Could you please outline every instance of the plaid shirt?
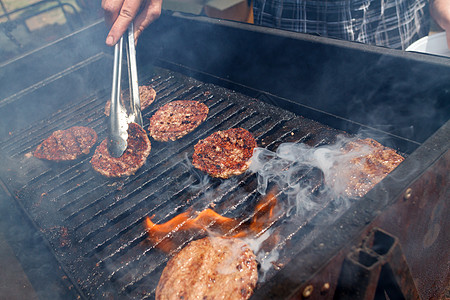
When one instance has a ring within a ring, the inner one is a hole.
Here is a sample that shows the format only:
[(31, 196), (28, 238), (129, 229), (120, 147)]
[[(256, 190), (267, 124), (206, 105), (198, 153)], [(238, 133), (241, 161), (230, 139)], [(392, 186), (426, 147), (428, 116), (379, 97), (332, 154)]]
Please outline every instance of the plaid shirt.
[(429, 18), (428, 0), (254, 0), (254, 20), (255, 24), (288, 30), (337, 38), (393, 48), (405, 49), (416, 40), (428, 34), (429, 26)]

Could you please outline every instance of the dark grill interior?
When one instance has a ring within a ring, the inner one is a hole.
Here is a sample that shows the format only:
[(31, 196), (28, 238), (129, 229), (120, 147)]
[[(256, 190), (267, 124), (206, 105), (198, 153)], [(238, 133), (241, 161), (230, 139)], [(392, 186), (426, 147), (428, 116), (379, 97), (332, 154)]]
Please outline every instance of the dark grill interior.
[[(207, 120), (192, 133), (178, 141), (169, 143), (152, 142), (152, 149), (145, 165), (133, 176), (122, 179), (108, 179), (96, 173), (90, 166), (90, 155), (74, 162), (55, 163), (38, 160), (30, 155), (37, 145), (54, 131), (77, 125), (91, 126), (99, 134), (99, 142), (105, 138), (106, 130), (104, 106), (109, 94), (105, 91), (95, 94), (76, 104), (67, 106), (53, 115), (13, 136), (1, 149), (7, 163), (5, 178), (11, 192), (49, 242), (52, 250), (73, 281), (77, 283), (85, 295), (94, 298), (112, 293), (137, 298), (153, 297), (159, 277), (169, 256), (148, 243), (144, 220), (146, 216), (152, 216), (152, 222), (161, 223), (190, 208), (198, 212), (208, 207), (225, 216), (240, 219), (242, 224), (248, 221), (255, 215), (254, 208), (260, 197), (256, 190), (256, 176), (248, 173), (229, 180), (211, 179), (204, 183), (205, 174), (201, 174), (190, 165), (194, 143), (216, 131), (239, 126), (250, 131), (255, 137), (259, 146), (274, 150), (282, 142), (301, 142), (314, 146), (333, 142), (338, 134), (342, 132), (255, 99), (209, 83), (204, 83), (177, 73), (158, 68), (152, 77), (141, 79), (141, 83), (150, 84), (157, 92), (155, 103), (143, 112), (144, 128), (148, 127), (149, 118), (157, 108), (168, 102), (179, 99), (197, 100), (206, 104), (210, 110)], [(280, 222), (285, 216), (281, 215), (275, 223), (287, 238), (281, 240), (274, 246), (283, 250), (284, 255), (278, 261), (285, 264), (296, 249), (293, 237), (307, 220), (294, 224)], [(317, 180), (316, 187), (320, 185), (320, 174), (307, 169), (300, 179)], [(189, 236), (179, 248), (194, 239), (199, 236)]]

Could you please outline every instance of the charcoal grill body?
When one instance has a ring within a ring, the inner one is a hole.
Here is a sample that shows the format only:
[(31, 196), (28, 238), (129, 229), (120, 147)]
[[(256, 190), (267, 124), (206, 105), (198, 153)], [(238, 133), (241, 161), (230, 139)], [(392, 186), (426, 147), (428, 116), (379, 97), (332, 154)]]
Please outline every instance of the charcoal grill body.
[[(449, 139), (450, 61), (445, 58), (395, 50), (205, 18), (165, 14), (143, 34), (139, 41), (138, 64), (142, 80), (154, 84), (162, 103), (185, 97), (194, 98), (209, 104), (213, 115), (192, 136), (192, 143), (213, 129), (237, 125), (251, 129), (259, 139), (260, 145), (274, 148), (282, 142), (304, 142), (314, 146), (332, 142), (338, 134), (349, 133), (372, 137), (408, 156), (405, 162), (333, 223), (326, 223), (333, 207), (327, 206), (297, 231), (284, 254), (290, 262), (279, 271), (273, 270), (268, 281), (258, 285), (254, 298), (344, 297), (369, 299), (384, 293), (416, 295), (426, 298), (439, 295), (448, 276), (448, 255), (443, 254), (449, 245), (444, 228), (448, 228)], [(151, 189), (155, 185), (144, 172), (156, 172), (159, 185), (171, 194), (170, 199), (185, 194), (187, 188), (171, 189), (168, 185), (193, 183), (180, 167), (163, 158), (145, 166), (146, 170), (129, 180), (111, 181), (92, 175), (87, 160), (56, 166), (30, 162), (23, 157), (37, 141), (40, 133), (85, 122), (101, 131), (104, 126), (103, 105), (110, 93), (112, 52), (101, 44), (107, 31), (102, 23), (97, 23), (50, 45), (2, 66), (0, 76), (6, 87), (0, 93), (1, 157), (2, 200), (41, 234), (50, 262), (62, 269), (64, 280), (54, 278), (69, 295), (93, 298), (115, 295), (137, 298), (153, 297), (153, 291), (145, 285), (160, 272), (168, 256), (145, 247), (145, 234), (140, 225), (146, 212), (152, 212), (152, 206), (161, 207), (160, 221), (187, 208), (182, 201), (173, 205), (152, 198)], [(240, 179), (232, 188), (241, 196), (253, 180), (248, 176)], [(389, 288), (380, 278), (404, 279)], [(216, 192), (222, 188), (221, 182), (212, 182), (209, 189)], [(163, 153), (166, 147), (155, 142), (153, 151)], [(180, 148), (189, 154), (191, 144), (187, 142)], [(83, 188), (65, 186), (78, 180)], [(178, 161), (184, 160), (184, 153), (175, 152)], [(234, 213), (243, 215), (248, 210), (244, 204), (242, 210)], [(355, 290), (349, 282), (363, 287)], [(54, 205), (60, 205), (53, 216)], [(155, 259), (163, 262), (153, 266)], [(432, 263), (434, 272), (428, 272)]]

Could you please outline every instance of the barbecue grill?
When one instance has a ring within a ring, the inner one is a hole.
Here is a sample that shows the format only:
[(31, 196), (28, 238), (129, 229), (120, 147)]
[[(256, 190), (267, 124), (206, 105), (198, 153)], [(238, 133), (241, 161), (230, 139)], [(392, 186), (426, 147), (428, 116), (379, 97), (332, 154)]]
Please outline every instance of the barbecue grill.
[[(402, 153), (407, 159), (363, 198), (351, 200), (343, 212), (334, 201), (322, 201), (319, 208), (296, 222), (288, 222), (285, 213), (269, 224), (286, 233), (273, 246), (279, 250), (279, 257), (256, 288), (254, 299), (342, 298), (346, 299), (427, 298), (440, 296), (449, 280), (446, 228), (450, 226), (448, 215), (450, 147), (450, 60), (432, 55), (412, 53), (226, 21), (166, 13), (141, 36), (137, 50), (140, 84), (150, 84), (158, 95), (151, 107), (143, 111), (144, 128), (148, 127), (148, 118), (165, 103), (180, 99), (199, 100), (211, 109), (207, 120), (185, 138), (173, 143), (152, 142), (151, 153), (145, 165), (132, 176), (120, 179), (108, 179), (94, 172), (87, 156), (72, 162), (54, 163), (37, 160), (30, 155), (37, 145), (55, 130), (76, 126), (90, 126), (96, 130), (101, 141), (106, 135), (106, 118), (103, 111), (110, 92), (112, 51), (103, 46), (105, 26), (99, 22), (0, 67), (0, 76), (3, 87), (0, 94), (2, 212), (16, 217), (4, 220), (9, 228), (7, 234), (17, 249), (25, 270), (32, 263), (30, 247), (43, 252), (36, 258), (45, 261), (44, 272), (30, 272), (31, 280), (42, 289), (57, 285), (60, 298), (152, 298), (160, 275), (170, 256), (149, 243), (144, 222), (149, 215), (155, 223), (165, 222), (188, 209), (199, 211), (212, 207), (219, 214), (245, 222), (253, 218), (255, 205), (262, 196), (256, 192), (256, 175), (247, 173), (232, 179), (202, 181), (203, 175), (193, 170), (189, 163), (195, 143), (215, 131), (241, 126), (253, 133), (259, 146), (274, 150), (282, 143), (299, 142), (315, 147), (334, 143), (339, 135), (371, 137)], [(306, 170), (302, 177), (320, 184), (323, 179), (313, 170)], [(198, 237), (200, 233), (185, 238), (177, 250)]]

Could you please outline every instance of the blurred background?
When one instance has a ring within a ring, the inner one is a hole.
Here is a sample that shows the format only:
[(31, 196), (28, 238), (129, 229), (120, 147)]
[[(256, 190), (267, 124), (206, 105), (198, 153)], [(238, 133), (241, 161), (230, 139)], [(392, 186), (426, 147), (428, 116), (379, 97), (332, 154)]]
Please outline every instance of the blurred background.
[[(0, 63), (3, 63), (56, 40), (72, 32), (89, 25), (103, 18), (100, 0), (0, 0)], [(210, 17), (219, 18), (243, 22), (253, 23), (253, 14), (251, 0), (164, 0), (163, 5), (163, 10), (172, 11), (196, 15), (205, 15)], [(430, 33), (440, 32), (442, 30), (432, 21)]]
[(0, 63), (10, 60), (25, 53), (56, 40), (68, 34), (92, 23), (104, 17), (100, 7), (101, 1), (81, 0), (0, 0)]
[[(103, 13), (100, 0), (0, 0), (0, 63), (3, 63), (56, 40), (81, 28), (89, 25), (103, 18)], [(251, 1), (245, 0), (164, 0), (163, 5), (163, 10), (174, 11), (196, 15), (204, 15), (231, 20), (253, 23), (253, 13), (251, 9)]]

